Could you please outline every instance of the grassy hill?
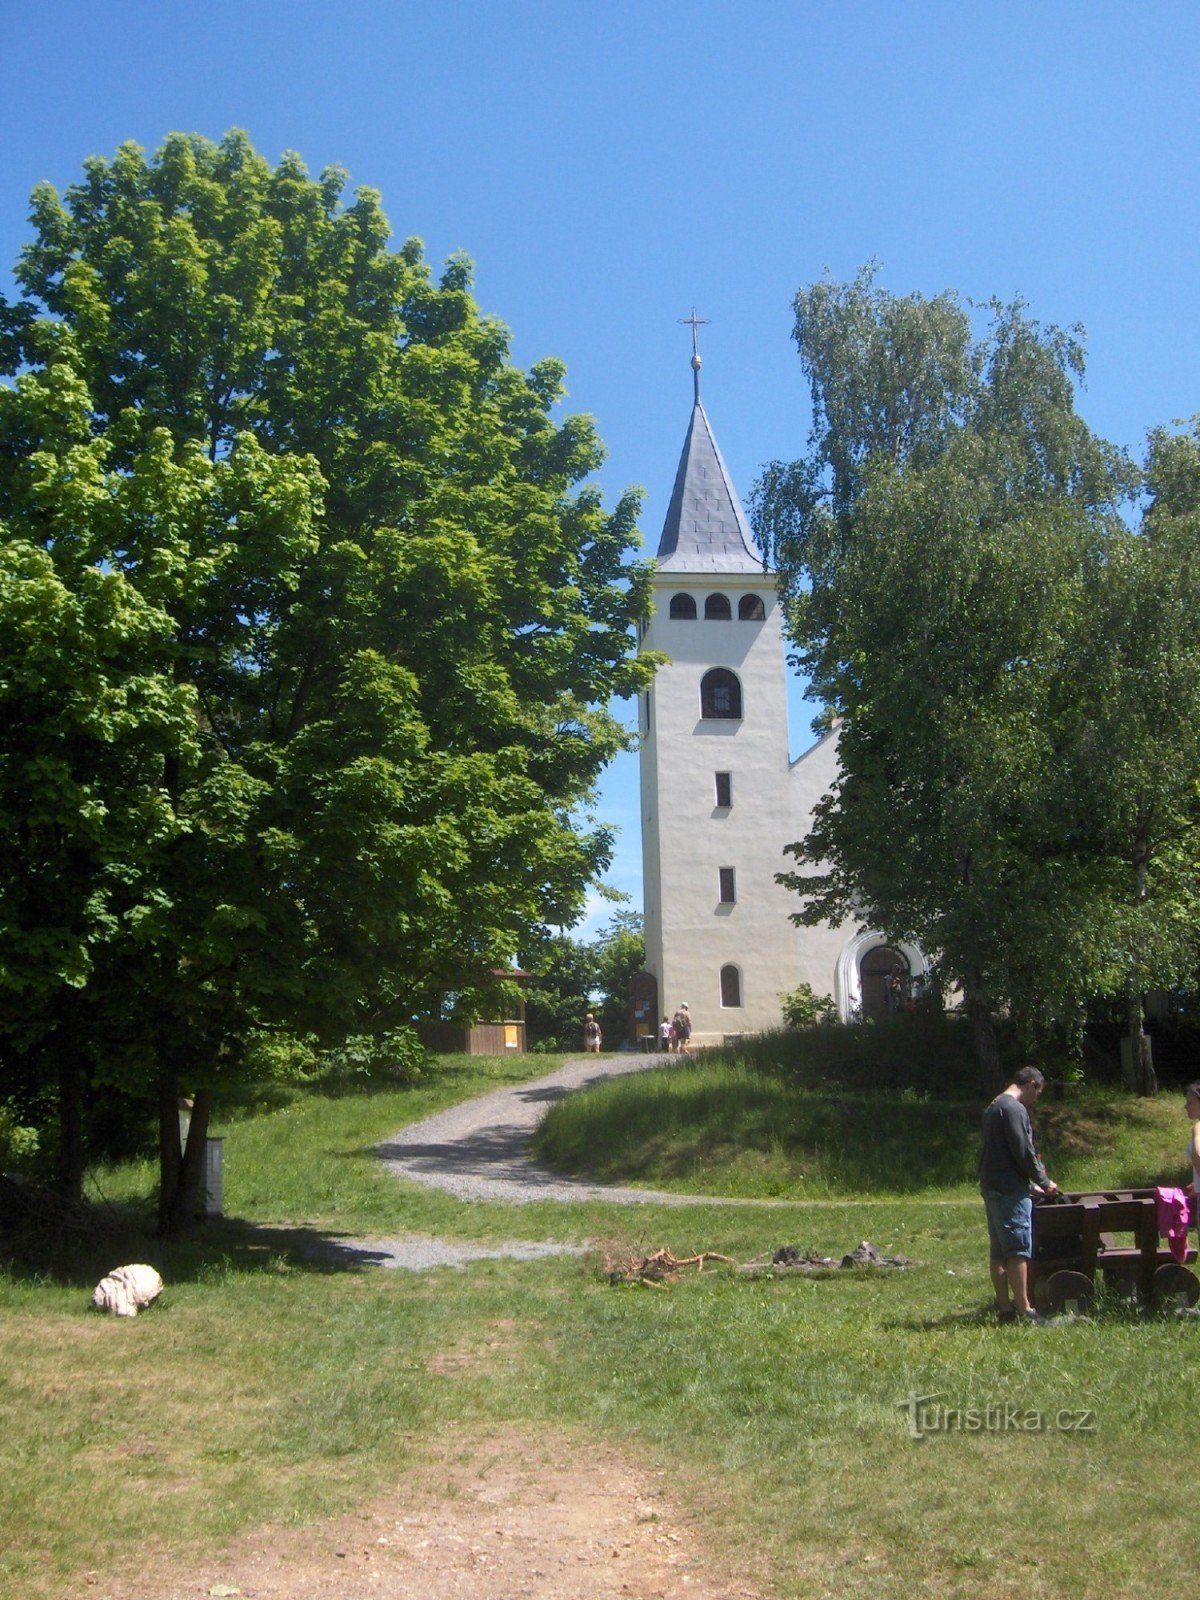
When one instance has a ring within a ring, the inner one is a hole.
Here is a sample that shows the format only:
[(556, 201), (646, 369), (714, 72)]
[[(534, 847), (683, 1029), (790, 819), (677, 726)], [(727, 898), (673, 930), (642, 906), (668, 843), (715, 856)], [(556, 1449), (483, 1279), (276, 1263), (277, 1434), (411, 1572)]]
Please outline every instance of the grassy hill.
[[(662, 1069), (610, 1081), (554, 1105), (537, 1133), (538, 1157), (557, 1170), (610, 1181), (726, 1197), (807, 1200), (878, 1196), (966, 1196), (976, 1193), (979, 1122), (983, 1101), (971, 1093), (972, 1073), (966, 1063), (937, 1053), (938, 1037), (931, 1031), (928, 1069), (916, 1062), (887, 1084), (875, 1062), (849, 1053), (849, 1029), (749, 1044), (740, 1050), (664, 1058)], [(1177, 1095), (1138, 1101), (1119, 1091), (1069, 1083), (1051, 1091), (1037, 1110), (1040, 1149), (1051, 1173), (1064, 1188), (1100, 1188), (1183, 1182), (1185, 1134)]]

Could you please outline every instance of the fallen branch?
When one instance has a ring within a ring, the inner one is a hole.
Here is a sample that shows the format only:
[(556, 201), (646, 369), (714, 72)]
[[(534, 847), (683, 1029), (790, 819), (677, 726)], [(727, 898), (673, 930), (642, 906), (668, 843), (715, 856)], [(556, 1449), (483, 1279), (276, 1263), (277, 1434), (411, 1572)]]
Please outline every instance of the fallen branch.
[(694, 1266), (701, 1272), (706, 1261), (717, 1261), (733, 1265), (733, 1258), (714, 1251), (702, 1251), (685, 1258), (677, 1258), (665, 1248), (640, 1256), (618, 1251), (610, 1247), (602, 1255), (604, 1269), (611, 1283), (638, 1284), (663, 1288), (665, 1279), (676, 1277), (683, 1268)]

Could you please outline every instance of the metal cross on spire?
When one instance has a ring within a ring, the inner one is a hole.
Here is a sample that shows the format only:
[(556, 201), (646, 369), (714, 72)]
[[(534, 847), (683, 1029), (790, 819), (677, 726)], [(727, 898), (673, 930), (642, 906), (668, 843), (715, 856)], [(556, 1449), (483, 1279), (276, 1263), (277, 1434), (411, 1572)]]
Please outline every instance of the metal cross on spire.
[(699, 405), (700, 397), (700, 369), (702, 364), (698, 349), (698, 326), (709, 325), (710, 319), (699, 319), (693, 305), (690, 318), (678, 319), (681, 324), (690, 326), (692, 330), (693, 350), (691, 362), (694, 378), (694, 391), (695, 403)]

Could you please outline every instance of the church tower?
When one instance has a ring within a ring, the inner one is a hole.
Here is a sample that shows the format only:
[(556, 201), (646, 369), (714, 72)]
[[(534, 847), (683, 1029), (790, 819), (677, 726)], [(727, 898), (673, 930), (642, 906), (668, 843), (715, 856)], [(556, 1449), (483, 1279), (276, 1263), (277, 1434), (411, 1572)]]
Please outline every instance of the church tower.
[(812, 808), (837, 776), (836, 735), (828, 735), (795, 762), (789, 760), (786, 668), (777, 585), (758, 554), (700, 398), (699, 365), (693, 313), (694, 405), (657, 554), (652, 614), (641, 643), (668, 656), (639, 707), (646, 969), (657, 979), (659, 1016), (687, 1003), (698, 1044), (781, 1026), (780, 995), (807, 981), (818, 995), (834, 996), (846, 1016), (859, 996), (857, 957), (863, 946), (851, 929), (797, 929), (789, 919), (800, 903), (774, 877), (793, 864), (783, 848), (809, 831)]

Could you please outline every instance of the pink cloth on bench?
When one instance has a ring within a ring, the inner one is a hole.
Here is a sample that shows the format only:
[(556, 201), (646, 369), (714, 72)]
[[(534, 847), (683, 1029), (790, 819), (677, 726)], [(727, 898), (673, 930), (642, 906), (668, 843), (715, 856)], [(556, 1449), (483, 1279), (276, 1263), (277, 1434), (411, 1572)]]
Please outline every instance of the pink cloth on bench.
[(1170, 1251), (1174, 1259), (1181, 1264), (1186, 1261), (1188, 1248), (1187, 1234), (1192, 1218), (1190, 1197), (1179, 1187), (1161, 1186), (1156, 1188), (1157, 1224), (1159, 1235), (1167, 1240)]

